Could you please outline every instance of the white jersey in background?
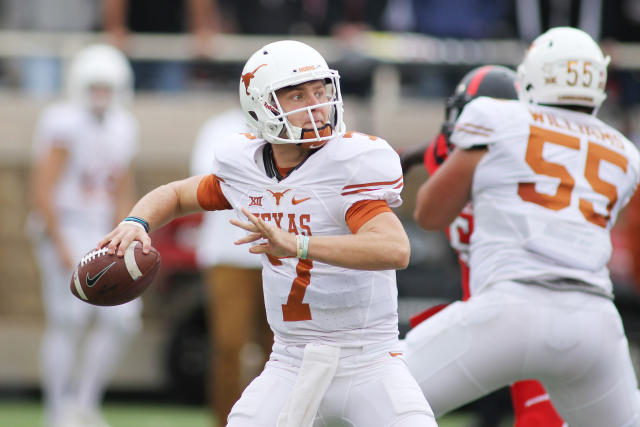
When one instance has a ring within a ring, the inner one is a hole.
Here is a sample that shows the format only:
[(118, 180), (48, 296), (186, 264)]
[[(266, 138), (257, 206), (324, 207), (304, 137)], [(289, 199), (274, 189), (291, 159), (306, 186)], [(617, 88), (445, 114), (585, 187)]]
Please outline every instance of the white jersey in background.
[[(476, 146), (487, 146), (488, 151), (476, 168), (472, 188), (475, 226), (471, 241), (471, 288), (473, 294), (493, 283), (510, 280), (533, 282), (547, 286), (567, 288), (567, 279), (576, 281), (570, 286), (612, 297), (612, 286), (606, 265), (611, 255), (609, 232), (620, 210), (632, 196), (638, 182), (640, 171), (640, 157), (637, 148), (619, 132), (593, 116), (568, 110), (481, 97), (467, 104), (450, 139), (456, 146), (466, 149)], [(556, 278), (564, 278), (561, 284)]]
[(36, 130), (34, 138), (34, 156), (39, 157), (55, 146), (63, 148), (68, 152), (67, 163), (54, 191), (53, 199), (60, 223), (86, 223), (88, 227), (98, 228), (100, 233), (106, 233), (114, 225), (114, 179), (129, 167), (130, 162), (137, 151), (137, 124), (133, 116), (125, 110), (112, 108), (107, 111), (103, 121), (99, 121), (89, 110), (71, 103), (52, 105), (43, 113)]
[[(344, 136), (332, 139), (280, 182), (267, 176), (262, 157), (265, 141), (250, 134), (240, 134), (215, 147), (213, 172), (220, 180), (223, 194), (236, 211), (244, 207), (267, 222), (294, 233), (305, 235), (338, 235), (351, 233), (345, 219), (346, 213), (353, 204), (362, 200), (384, 200), (391, 208), (401, 204), (400, 194), (403, 184), (402, 173), (396, 153), (384, 140), (356, 133), (348, 133)], [(394, 271), (358, 271), (329, 265), (316, 261), (295, 258), (271, 259), (263, 254), (263, 283), (268, 321), (275, 334), (276, 344), (290, 344), (301, 345), (316, 341), (339, 346), (360, 346), (397, 340), (397, 291)]]
[[(245, 236), (246, 232), (229, 223), (229, 219), (236, 217), (232, 211), (218, 211), (216, 212), (205, 212), (198, 236), (196, 251), (197, 263), (202, 266), (208, 266), (220, 264), (251, 268), (261, 268), (261, 258), (248, 252), (246, 247), (242, 245), (234, 245), (233, 242)], [(246, 120), (242, 111), (238, 109), (229, 111), (206, 122), (199, 134), (192, 152), (191, 165), (191, 171), (192, 175), (206, 174), (211, 172), (215, 144), (221, 143), (231, 135), (247, 129)], [(227, 244), (222, 244), (220, 240), (225, 240)]]
[[(29, 219), (42, 281), (44, 307), (47, 323), (42, 342), (41, 367), (47, 425), (89, 425), (100, 421), (99, 408), (111, 376), (133, 336), (140, 330), (142, 301), (138, 299), (116, 307), (96, 307), (77, 300), (68, 289), (71, 272), (61, 263), (59, 248), (46, 232), (42, 218), (36, 210)], [(65, 248), (73, 259), (78, 260), (95, 246), (96, 241), (111, 229), (116, 221), (115, 214), (116, 198), (115, 191), (116, 181), (128, 172), (132, 158), (137, 150), (137, 122), (127, 110), (112, 108), (107, 111), (103, 121), (98, 120), (88, 109), (71, 103), (53, 105), (43, 112), (35, 132), (33, 152), (36, 164), (54, 148), (66, 150), (65, 163), (50, 196), (57, 221), (57, 226)], [(86, 340), (80, 339), (86, 331)]]

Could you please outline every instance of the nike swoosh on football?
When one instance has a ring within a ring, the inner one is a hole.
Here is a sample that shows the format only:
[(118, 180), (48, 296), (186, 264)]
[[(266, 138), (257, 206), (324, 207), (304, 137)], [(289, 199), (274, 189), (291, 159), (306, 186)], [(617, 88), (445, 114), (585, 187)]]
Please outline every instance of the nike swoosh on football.
[(93, 277), (94, 278), (90, 277), (88, 272), (87, 271), (86, 276), (85, 278), (87, 287), (93, 287), (96, 283), (116, 262), (114, 261), (109, 265), (104, 268)]
[(297, 204), (301, 203), (310, 199), (310, 197), (308, 197), (301, 199), (295, 199), (295, 197), (293, 197), (291, 201), (293, 205), (297, 205)]

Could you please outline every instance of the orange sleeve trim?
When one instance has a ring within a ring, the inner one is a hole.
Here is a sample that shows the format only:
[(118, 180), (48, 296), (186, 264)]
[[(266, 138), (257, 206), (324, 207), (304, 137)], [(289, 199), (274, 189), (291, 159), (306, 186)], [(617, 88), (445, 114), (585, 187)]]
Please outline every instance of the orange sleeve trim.
[(214, 174), (210, 174), (201, 180), (197, 189), (197, 198), (198, 202), (203, 209), (211, 211), (214, 210), (221, 210), (232, 209), (232, 208), (222, 191), (220, 185), (220, 180)]
[(346, 222), (353, 234), (357, 233), (361, 226), (374, 217), (385, 212), (392, 212), (385, 200), (363, 200), (355, 203), (349, 208), (345, 216)]

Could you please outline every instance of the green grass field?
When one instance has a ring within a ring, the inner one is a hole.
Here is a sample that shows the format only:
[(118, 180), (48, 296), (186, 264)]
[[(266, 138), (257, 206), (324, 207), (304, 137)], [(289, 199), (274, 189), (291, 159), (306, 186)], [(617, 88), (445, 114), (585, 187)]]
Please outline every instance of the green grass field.
[[(104, 408), (105, 417), (112, 427), (216, 427), (211, 416), (206, 407), (200, 407), (165, 405), (114, 403), (105, 403)], [(0, 427), (42, 427), (42, 407), (40, 403), (35, 401), (8, 400), (0, 402)], [(438, 420), (439, 427), (470, 427), (473, 421), (471, 416), (462, 414), (452, 414)]]
[[(104, 407), (104, 413), (105, 417), (112, 427), (213, 427), (212, 418), (206, 409), (182, 406), (161, 406), (144, 404), (108, 403)], [(0, 426), (13, 427), (40, 427), (42, 423), (42, 407), (39, 402), (23, 401), (6, 401), (0, 403)]]

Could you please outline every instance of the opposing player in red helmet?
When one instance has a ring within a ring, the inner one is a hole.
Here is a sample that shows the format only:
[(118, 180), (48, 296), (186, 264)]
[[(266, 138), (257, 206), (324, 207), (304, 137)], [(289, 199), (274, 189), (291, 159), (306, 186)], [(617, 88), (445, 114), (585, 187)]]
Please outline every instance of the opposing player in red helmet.
[[(400, 153), (402, 168), (405, 173), (414, 166), (422, 163), (429, 174), (433, 174), (447, 158), (453, 147), (449, 140), (457, 119), (465, 105), (477, 97), (484, 96), (501, 99), (517, 99), (517, 75), (512, 69), (496, 65), (488, 65), (475, 68), (466, 74), (457, 86), (452, 96), (446, 100), (445, 117), (440, 132), (432, 141), (412, 147)], [(515, 427), (561, 427), (563, 422), (555, 410), (543, 386), (536, 380), (526, 380), (514, 383), (511, 387), (511, 393), (515, 415)], [(473, 211), (470, 202), (446, 230), (451, 244), (457, 252), (461, 271), (462, 289), (462, 299), (466, 300), (470, 297), (468, 260), (469, 252), (469, 240), (473, 230)], [(442, 309), (446, 305), (437, 305), (417, 314), (410, 319), (411, 326), (415, 326)]]

